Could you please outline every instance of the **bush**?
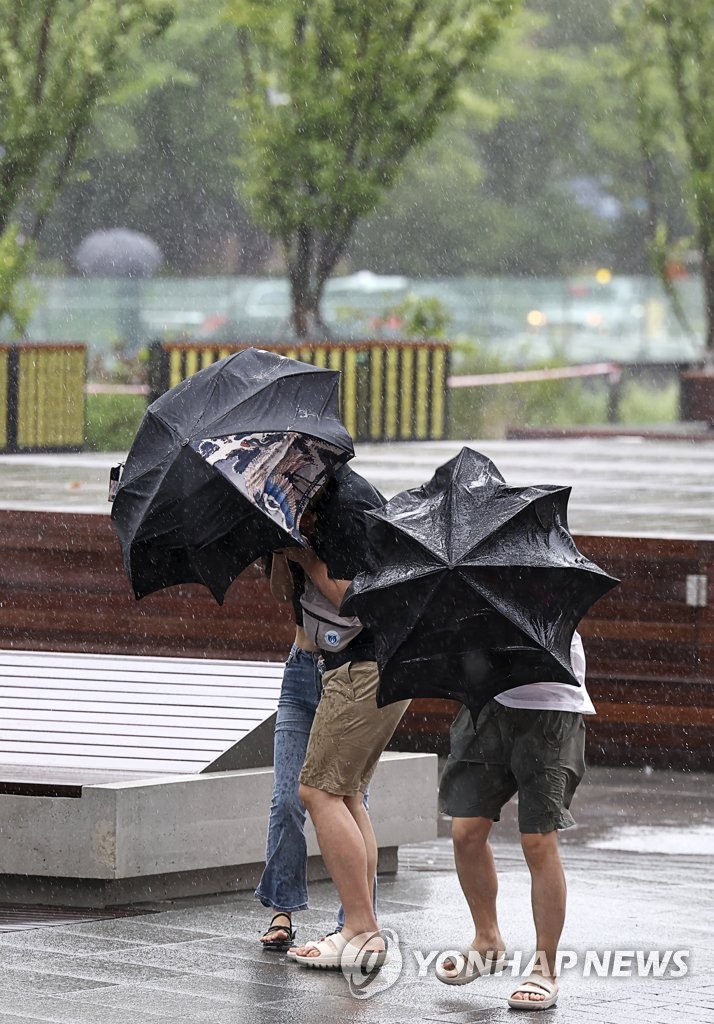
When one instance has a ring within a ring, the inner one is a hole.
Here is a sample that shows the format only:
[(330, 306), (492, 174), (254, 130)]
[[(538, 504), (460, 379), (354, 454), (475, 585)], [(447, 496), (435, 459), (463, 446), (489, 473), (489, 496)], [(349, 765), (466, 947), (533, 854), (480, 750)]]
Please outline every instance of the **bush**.
[[(607, 424), (609, 386), (605, 377), (593, 377), (458, 389), (450, 391), (450, 438), (457, 439), (504, 437), (508, 427), (538, 426), (545, 427), (591, 426)], [(625, 426), (640, 426), (671, 423), (678, 419), (678, 392), (676, 380), (653, 382), (626, 377), (622, 384), (618, 422)], [(474, 374), (509, 371), (515, 368), (492, 354), (485, 353), (476, 342), (462, 342), (455, 345), (458, 374)], [(563, 359), (533, 368), (566, 364)]]
[(145, 396), (129, 394), (88, 394), (86, 404), (85, 439), (88, 449), (96, 451), (127, 451), (130, 447), (146, 408), (147, 401)]

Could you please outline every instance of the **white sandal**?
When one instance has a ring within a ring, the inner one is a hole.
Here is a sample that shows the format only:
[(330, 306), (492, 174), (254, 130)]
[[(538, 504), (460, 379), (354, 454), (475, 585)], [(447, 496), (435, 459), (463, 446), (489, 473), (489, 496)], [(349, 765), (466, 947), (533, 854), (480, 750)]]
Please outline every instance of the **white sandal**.
[[(541, 974), (533, 973), (526, 978), (514, 991), (508, 1002), (510, 1007), (519, 1010), (544, 1010), (554, 1006), (557, 1001), (559, 992), (557, 983), (553, 982)], [(513, 997), (520, 992), (541, 994), (545, 997), (541, 1000), (519, 999)]]
[(342, 954), (348, 942), (339, 932), (316, 942), (309, 942), (304, 945), (309, 949), (317, 951), (317, 956), (295, 954), (290, 958), (302, 965), (316, 968), (333, 969), (339, 969), (342, 964)]
[[(339, 931), (317, 942), (309, 942), (305, 944), (306, 948), (317, 951), (318, 956), (292, 954), (291, 958), (300, 965), (313, 968), (338, 969), (367, 973), (380, 968), (389, 961), (388, 949), (381, 950), (365, 949), (365, 942), (358, 943), (345, 939)], [(368, 941), (374, 936), (370, 935), (364, 938)], [(357, 940), (363, 936), (355, 936)]]
[(318, 949), (318, 944), (335, 935), (339, 934), (339, 929), (336, 930), (328, 933), (320, 939), (306, 942), (306, 943), (299, 945), (295, 944), (287, 950), (286, 955), (290, 960), (296, 960), (298, 954), (295, 950), (304, 948), (307, 949)]
[[(486, 975), (500, 972), (504, 967), (506, 960), (505, 952), (496, 958), (483, 957), (477, 951), (471, 948), (460, 952), (447, 952), (437, 963), (435, 969), (436, 978), (445, 984), (452, 985), (464, 985)], [(455, 965), (451, 968), (445, 968), (445, 960), (449, 960)]]

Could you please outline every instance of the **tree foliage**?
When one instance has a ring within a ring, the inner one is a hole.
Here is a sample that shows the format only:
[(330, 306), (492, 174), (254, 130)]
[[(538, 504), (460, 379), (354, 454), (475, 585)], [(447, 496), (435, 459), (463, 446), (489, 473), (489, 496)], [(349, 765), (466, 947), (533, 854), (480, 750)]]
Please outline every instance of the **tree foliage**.
[[(84, 236), (98, 227), (124, 226), (145, 232), (157, 242), (171, 271), (178, 274), (255, 273), (269, 248), (264, 233), (250, 221), (236, 193), (236, 143), (241, 115), (235, 104), (240, 94), (241, 72), (234, 29), (222, 19), (222, 0), (176, 0), (176, 18), (161, 40), (148, 42), (127, 54), (127, 71), (122, 83), (103, 100), (93, 122), (82, 172), (65, 190), (43, 235), (41, 253), (45, 258), (66, 260)], [(146, 83), (140, 89), (126, 87), (135, 82)]]
[[(661, 167), (673, 159), (681, 160), (684, 168), (683, 197), (687, 199), (701, 259), (707, 314), (707, 325), (705, 349), (707, 362), (714, 370), (714, 130), (714, 8), (708, 0), (622, 0), (615, 14), (622, 30), (625, 59), (625, 76), (633, 102), (635, 135), (642, 158), (650, 227), (649, 250), (653, 267), (667, 286), (667, 265), (673, 250), (672, 237), (660, 206), (659, 177)], [(677, 312), (676, 292), (670, 285), (669, 290)], [(673, 244), (682, 248), (681, 234)]]
[(430, 275), (475, 272), (491, 274), (556, 274), (588, 258), (601, 259), (612, 225), (578, 203), (571, 186), (574, 179), (603, 180), (604, 147), (597, 136), (598, 120), (613, 102), (606, 68), (596, 54), (610, 51), (614, 33), (609, 16), (609, 0), (597, 0), (581, 33), (575, 12), (573, 24), (560, 15), (559, 4), (525, 4), (478, 71), (465, 77), (459, 92), (459, 105), (419, 161), (413, 160), (383, 211), (357, 230), (354, 252), (362, 262), (380, 269)]
[[(629, 116), (623, 110), (617, 125), (631, 124), (627, 149), (632, 150), (633, 139), (639, 160), (632, 178), (643, 194), (644, 251), (647, 256), (650, 270), (658, 277), (669, 298), (673, 311), (684, 330), (691, 334), (691, 329), (669, 270), (672, 259), (691, 246), (691, 239), (686, 236), (692, 226), (686, 216), (686, 200), (683, 192), (685, 155), (675, 98), (669, 82), (658, 31), (643, 0), (621, 0), (614, 8), (614, 20), (620, 32), (620, 69), (628, 105)], [(677, 199), (671, 203), (673, 190), (666, 185), (673, 167), (677, 167)]]
[(9, 315), (21, 329), (24, 317), (16, 302), (16, 285), (29, 260), (34, 243), (55, 200), (77, 160), (95, 109), (127, 51), (140, 36), (161, 34), (174, 14), (172, 0), (0, 0), (0, 316)]
[(662, 35), (667, 70), (676, 101), (679, 125), (686, 145), (690, 198), (701, 258), (707, 316), (705, 347), (709, 368), (714, 370), (714, 45), (714, 7), (709, 0), (648, 0), (646, 10), (651, 22)]
[[(525, 0), (491, 49), (462, 74), (450, 105), (430, 140), (414, 147), (388, 188), (378, 190), (379, 206), (359, 219), (338, 268), (428, 276), (474, 274), (560, 275), (603, 264), (623, 273), (646, 273), (649, 253), (660, 267), (675, 243), (680, 244), (695, 231), (686, 198), (686, 150), (659, 27), (646, 19), (642, 0)], [(85, 147), (85, 156), (58, 200), (41, 237), (40, 254), (53, 268), (65, 260), (88, 231), (119, 224), (148, 232), (164, 250), (168, 272), (186, 275), (283, 272), (279, 235), (273, 243), (249, 214), (258, 210), (249, 185), (260, 175), (260, 155), (254, 152), (256, 118), (287, 117), (285, 98), (290, 95), (275, 59), (267, 60), (242, 27), (221, 18), (226, 0), (175, 0), (177, 17), (160, 41), (126, 47), (120, 85), (101, 98)], [(337, 167), (341, 151), (337, 142), (307, 141), (287, 131), (281, 145), (294, 160), (296, 178), (306, 153)], [(317, 99), (309, 101), (310, 126), (324, 109), (325, 93), (335, 89), (331, 73), (316, 83)], [(252, 95), (240, 106), (246, 46), (255, 72)], [(617, 7), (635, 10), (628, 26), (610, 16)], [(642, 93), (636, 66), (645, 63), (648, 88)], [(271, 217), (270, 179), (259, 181)], [(281, 11), (295, 11), (295, 0), (283, 0)], [(266, 19), (271, 8), (259, 5)]]
[(343, 255), (358, 220), (374, 210), (395, 181), (408, 155), (433, 135), (444, 113), (452, 108), (462, 74), (479, 66), (514, 6), (511, 0), (395, 0), (369, 5), (360, 0), (233, 0), (230, 13), (239, 29), (246, 99), (247, 129), (243, 161), (244, 188), (256, 215), (282, 244), (291, 285), (294, 329), (301, 336), (323, 329), (318, 310), (323, 287)]

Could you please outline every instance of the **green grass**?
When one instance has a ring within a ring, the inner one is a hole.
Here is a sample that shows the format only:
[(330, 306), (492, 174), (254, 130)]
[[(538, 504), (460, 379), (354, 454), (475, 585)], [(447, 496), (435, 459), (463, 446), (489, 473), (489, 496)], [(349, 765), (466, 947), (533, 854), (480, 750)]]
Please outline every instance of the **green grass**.
[(139, 395), (113, 394), (87, 395), (85, 427), (85, 440), (88, 449), (96, 451), (128, 451), (147, 405), (146, 397)]
[[(593, 426), (608, 424), (608, 386), (605, 379), (594, 377), (459, 389), (453, 389), (450, 394), (450, 436), (455, 439), (504, 437), (508, 427)], [(678, 420), (679, 387), (675, 380), (655, 384), (625, 377), (621, 391), (618, 422), (627, 427), (672, 423)], [(514, 368), (492, 355), (485, 355), (474, 342), (458, 345), (457, 374), (473, 374), (506, 371)], [(559, 365), (557, 360), (547, 365)]]
[[(605, 381), (596, 378), (591, 380), (565, 380), (453, 390), (450, 395), (450, 436), (455, 439), (504, 437), (508, 427), (590, 426), (607, 425), (608, 392)], [(624, 382), (619, 405), (618, 424), (629, 427), (674, 423), (678, 420), (678, 385), (675, 381), (659, 387), (631, 380)]]
[[(452, 390), (450, 394), (450, 437), (456, 439), (504, 437), (508, 426), (593, 426), (607, 423), (607, 385), (601, 377), (585, 380), (561, 380)], [(88, 449), (96, 451), (128, 451), (146, 407), (146, 400), (142, 395), (87, 395), (85, 436)], [(678, 420), (678, 383), (670, 381), (658, 386), (635, 380), (626, 380), (622, 387), (619, 422), (625, 426), (640, 426), (671, 423)], [(504, 368), (492, 362), (488, 365), (473, 362), (469, 366), (459, 367), (459, 373), (488, 372)]]
[(679, 383), (673, 380), (659, 386), (645, 384), (635, 381), (626, 382), (620, 404), (620, 416), (622, 424), (633, 425), (664, 424), (679, 421)]

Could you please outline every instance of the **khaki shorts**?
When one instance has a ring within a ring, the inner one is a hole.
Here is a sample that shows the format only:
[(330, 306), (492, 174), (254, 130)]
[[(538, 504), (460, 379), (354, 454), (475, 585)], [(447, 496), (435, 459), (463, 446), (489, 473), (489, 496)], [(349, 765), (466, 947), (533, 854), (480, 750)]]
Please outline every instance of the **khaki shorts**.
[(377, 664), (372, 661), (348, 662), (323, 675), (323, 689), (310, 734), (305, 762), (300, 775), (300, 783), (338, 796), (350, 796), (365, 792), (381, 755), (410, 703), (402, 701), (379, 708), (376, 702), (379, 679)]

